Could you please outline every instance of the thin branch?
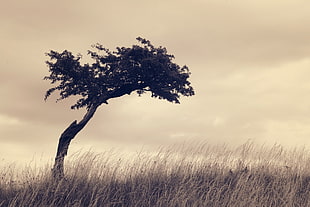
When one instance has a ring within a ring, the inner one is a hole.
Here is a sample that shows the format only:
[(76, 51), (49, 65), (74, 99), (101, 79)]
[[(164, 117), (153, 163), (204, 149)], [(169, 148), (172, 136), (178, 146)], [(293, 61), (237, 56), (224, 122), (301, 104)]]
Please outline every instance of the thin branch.
[(84, 127), (93, 116), (99, 106), (99, 104), (95, 104), (91, 105), (87, 112), (84, 116), (83, 119), (76, 125), (81, 125), (79, 126)]

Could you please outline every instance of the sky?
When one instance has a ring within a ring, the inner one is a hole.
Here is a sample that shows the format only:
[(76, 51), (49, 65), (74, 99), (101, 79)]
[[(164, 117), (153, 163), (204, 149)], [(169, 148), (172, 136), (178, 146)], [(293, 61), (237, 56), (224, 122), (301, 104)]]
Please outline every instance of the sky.
[(71, 110), (70, 106), (75, 102), (74, 98), (55, 103), (57, 97), (53, 96), (45, 102), (44, 93), (52, 86), (42, 78), (48, 74), (48, 69), (45, 63), (49, 58), (44, 54), (51, 50), (61, 51), (66, 50), (85, 55), (94, 43), (100, 43), (112, 50), (119, 46), (130, 46), (137, 43), (135, 38), (139, 36), (148, 39), (156, 46), (163, 46), (175, 57), (174, 61), (180, 65), (187, 65), (191, 72), (190, 81), (195, 90), (196, 96), (181, 98), (181, 104), (173, 104), (166, 101), (152, 98), (147, 93), (140, 97), (134, 94), (111, 100), (108, 105), (102, 105), (88, 124), (71, 143), (69, 153), (90, 148), (97, 152), (102, 152), (110, 148), (119, 148), (126, 152), (136, 151), (142, 148), (152, 149), (169, 145), (209, 143), (216, 144), (240, 145), (250, 140), (259, 144), (280, 144), (287, 147), (304, 146), (310, 149), (310, 13), (310, 1), (302, 0), (174, 0), (138, 0), (124, 1), (91, 0), (41, 1), (37, 0), (19, 1), (15, 0), (7, 1), (1, 0), (0, 21), (1, 25), (0, 42), (0, 97), (0, 161), (29, 162), (35, 158), (42, 157), (52, 160), (56, 151), (58, 139), (63, 130), (74, 120), (80, 120), (86, 110)]

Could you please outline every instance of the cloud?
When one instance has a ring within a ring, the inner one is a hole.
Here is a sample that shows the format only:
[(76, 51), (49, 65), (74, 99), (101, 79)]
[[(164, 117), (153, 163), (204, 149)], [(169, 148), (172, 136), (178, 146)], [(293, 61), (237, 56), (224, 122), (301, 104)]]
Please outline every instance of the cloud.
[[(167, 42), (171, 41), (174, 47), (183, 52), (182, 58), (190, 57), (196, 62), (213, 62), (226, 64), (225, 66), (231, 70), (236, 67), (245, 66), (250, 67), (254, 65), (266, 66), (270, 64), (277, 64), (285, 62), (295, 61), (307, 57), (309, 53), (309, 43), (308, 37), (310, 32), (309, 28), (304, 26), (306, 21), (310, 18), (309, 14), (305, 12), (305, 8), (309, 8), (309, 3), (300, 4), (296, 3), (265, 3), (255, 2), (247, 3), (243, 1), (234, 1), (234, 3), (224, 3), (220, 1), (211, 4), (205, 3), (204, 6), (194, 8), (190, 7), (184, 8), (184, 13), (196, 14), (194, 15), (184, 15), (174, 28), (174, 32), (171, 32)], [(178, 34), (182, 34), (186, 39), (177, 38)]]
[(23, 123), (17, 118), (11, 117), (5, 116), (7, 115), (1, 115), (0, 113), (0, 126), (10, 126), (19, 125)]
[(286, 140), (295, 135), (300, 137), (302, 143), (310, 133), (307, 127), (309, 120), (309, 67), (310, 29), (306, 26), (310, 16), (309, 12), (310, 2), (301, 0), (267, 1), (224, 1), (220, 0), (168, 1), (101, 1), (97, 0), (87, 1), (45, 2), (34, 0), (19, 2), (13, 0), (3, 4), (0, 21), (2, 26), (0, 54), (2, 58), (0, 65), (0, 113), (1, 143), (15, 142), (34, 151), (40, 149), (48, 151), (49, 144), (55, 144), (61, 132), (75, 119), (79, 120), (86, 111), (73, 111), (69, 109), (75, 99), (68, 100), (55, 104), (55, 96), (44, 103), (43, 97), (50, 84), (41, 80), (49, 72), (44, 62), (48, 59), (44, 54), (51, 49), (60, 51), (67, 49), (75, 53), (85, 53), (91, 44), (98, 42), (113, 50), (117, 46), (129, 46), (136, 43), (135, 38), (141, 36), (150, 39), (154, 44), (167, 47), (168, 52), (176, 56), (175, 61), (181, 65), (188, 65), (192, 73), (191, 81), (196, 91), (196, 96), (182, 99), (180, 106), (153, 99), (146, 94), (140, 98), (134, 95), (113, 100), (107, 105), (102, 106), (88, 125), (78, 136), (73, 144), (83, 143), (88, 145), (101, 143), (124, 143), (129, 145), (142, 144), (157, 145), (192, 139), (238, 143), (248, 139), (265, 140), (269, 137), (281, 137)]

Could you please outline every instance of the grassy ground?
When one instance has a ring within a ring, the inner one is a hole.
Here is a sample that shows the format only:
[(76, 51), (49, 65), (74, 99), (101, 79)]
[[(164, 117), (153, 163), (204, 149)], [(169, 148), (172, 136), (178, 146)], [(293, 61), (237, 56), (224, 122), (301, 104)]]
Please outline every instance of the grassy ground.
[(114, 152), (107, 152), (100, 155), (95, 155), (89, 152), (68, 158), (66, 169), (66, 179), (56, 183), (50, 177), (50, 166), (43, 168), (36, 168), (30, 167), (18, 170), (11, 166), (0, 169), (0, 207), (64, 207), (68, 206), (81, 207), (87, 206), (96, 207), (100, 206), (113, 207), (145, 207), (150, 206), (155, 207), (159, 206), (166, 207), (193, 207), (198, 206), (209, 207), (243, 207), (261, 206), (272, 207), (298, 206), (305, 207), (310, 206), (310, 153), (304, 149), (292, 150), (284, 150), (280, 145), (269, 148), (248, 143), (232, 150), (224, 146), (214, 146), (202, 145), (198, 147), (161, 150), (158, 154), (149, 154), (142, 152), (130, 157), (121, 156)]

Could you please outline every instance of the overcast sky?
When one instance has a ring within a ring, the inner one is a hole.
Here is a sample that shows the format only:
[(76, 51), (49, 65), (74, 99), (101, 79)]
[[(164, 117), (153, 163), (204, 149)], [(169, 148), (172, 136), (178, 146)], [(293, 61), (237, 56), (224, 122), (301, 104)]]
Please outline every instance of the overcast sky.
[(73, 141), (69, 152), (79, 149), (92, 147), (95, 151), (103, 151), (111, 147), (120, 147), (125, 150), (136, 150), (143, 147), (154, 147), (174, 144), (204, 141), (211, 144), (224, 143), (235, 145), (251, 140), (257, 143), (280, 144), (287, 146), (297, 146), (304, 145), (310, 148), (310, 1), (304, 0), (164, 0), (151, 1), (147, 0), (116, 1), (98, 0), (65, 0), (43, 1), (35, 0), (21, 1), (13, 0), (7, 1), (1, 0), (0, 65), (0, 159), (22, 161), (28, 161), (37, 156), (54, 157), (59, 136), (62, 132), (73, 120), (83, 118), (84, 110), (75, 111), (70, 109), (73, 99), (55, 103), (55, 96), (44, 102), (44, 93), (50, 86), (48, 82), (41, 79), (48, 74), (45, 53), (52, 49), (59, 51), (67, 49), (75, 53), (85, 54), (91, 45), (98, 42), (111, 49), (117, 46), (130, 46), (137, 43), (135, 38), (139, 36), (149, 39), (156, 46), (165, 46), (170, 54), (176, 55), (175, 63), (189, 67), (192, 74), (190, 80), (196, 92), (196, 96), (183, 98), (180, 105), (151, 98), (149, 94), (144, 94), (142, 98), (134, 94), (109, 101), (109, 105), (102, 105), (87, 126)]

